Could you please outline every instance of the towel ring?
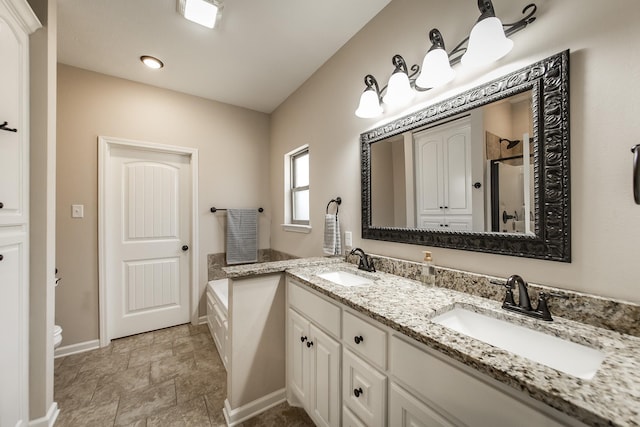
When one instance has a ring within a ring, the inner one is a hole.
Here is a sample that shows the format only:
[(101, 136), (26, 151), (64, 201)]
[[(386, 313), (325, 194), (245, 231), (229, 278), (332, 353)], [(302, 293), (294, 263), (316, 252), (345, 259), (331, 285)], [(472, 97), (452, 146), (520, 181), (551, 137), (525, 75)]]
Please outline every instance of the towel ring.
[(338, 215), (339, 210), (339, 206), (341, 203), (342, 202), (341, 197), (336, 197), (335, 199), (331, 199), (327, 205), (326, 210), (326, 214), (328, 214), (329, 208), (332, 203), (335, 203), (336, 205), (336, 215)]

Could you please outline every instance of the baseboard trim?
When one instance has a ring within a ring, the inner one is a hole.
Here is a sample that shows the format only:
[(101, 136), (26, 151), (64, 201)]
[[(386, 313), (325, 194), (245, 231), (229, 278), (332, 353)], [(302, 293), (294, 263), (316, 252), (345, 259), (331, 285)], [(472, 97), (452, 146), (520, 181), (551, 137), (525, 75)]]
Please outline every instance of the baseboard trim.
[(225, 399), (223, 411), (226, 423), (230, 427), (235, 426), (277, 405), (286, 401), (286, 389), (283, 388), (235, 409), (231, 408), (228, 399)]
[(28, 426), (31, 427), (53, 427), (54, 424), (60, 412), (57, 402), (53, 402), (49, 408), (45, 416), (34, 420), (30, 420)]
[(100, 348), (98, 339), (94, 340), (73, 344), (67, 346), (63, 346), (56, 349), (54, 354), (54, 358), (64, 357), (73, 354), (80, 353)]

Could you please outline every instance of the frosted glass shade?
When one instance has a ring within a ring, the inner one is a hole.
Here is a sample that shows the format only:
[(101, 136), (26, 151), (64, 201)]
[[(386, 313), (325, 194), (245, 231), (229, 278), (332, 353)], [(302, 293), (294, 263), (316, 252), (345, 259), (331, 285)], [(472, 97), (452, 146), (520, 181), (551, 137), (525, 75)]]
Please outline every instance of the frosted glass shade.
[(368, 88), (363, 92), (361, 96), (359, 105), (355, 113), (357, 117), (364, 118), (371, 118), (376, 117), (382, 114), (383, 110), (380, 104), (378, 94), (372, 88)]
[(431, 50), (426, 54), (422, 64), (421, 73), (416, 81), (416, 85), (425, 89), (433, 88), (441, 86), (451, 81), (455, 76), (455, 71), (451, 68), (448, 55), (444, 49), (437, 48)]
[(394, 72), (390, 78), (389, 81), (386, 94), (383, 98), (383, 101), (390, 106), (399, 106), (404, 105), (413, 99), (415, 93), (410, 84), (407, 74), (403, 72)]
[(488, 17), (478, 22), (473, 28), (470, 34), (467, 51), (461, 58), (462, 65), (477, 66), (487, 64), (501, 58), (511, 51), (513, 47), (513, 40), (506, 38), (501, 21), (495, 17)]

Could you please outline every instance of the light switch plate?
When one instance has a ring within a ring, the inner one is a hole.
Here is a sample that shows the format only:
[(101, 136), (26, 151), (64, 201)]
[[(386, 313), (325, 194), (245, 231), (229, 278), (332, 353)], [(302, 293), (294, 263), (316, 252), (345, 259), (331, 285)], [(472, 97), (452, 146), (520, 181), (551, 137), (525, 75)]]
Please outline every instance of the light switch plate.
[(83, 218), (84, 216), (84, 205), (72, 205), (72, 210), (71, 214), (72, 218)]
[(352, 232), (350, 231), (345, 231), (345, 246), (350, 247), (352, 246)]

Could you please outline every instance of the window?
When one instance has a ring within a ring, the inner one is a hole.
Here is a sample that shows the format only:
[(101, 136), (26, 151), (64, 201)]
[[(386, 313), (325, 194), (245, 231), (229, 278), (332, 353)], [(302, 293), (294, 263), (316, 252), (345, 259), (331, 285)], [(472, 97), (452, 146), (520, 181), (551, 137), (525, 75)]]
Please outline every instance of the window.
[(309, 151), (308, 146), (290, 155), (290, 224), (309, 225)]

